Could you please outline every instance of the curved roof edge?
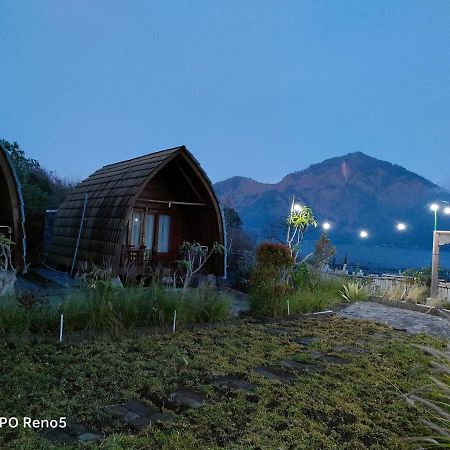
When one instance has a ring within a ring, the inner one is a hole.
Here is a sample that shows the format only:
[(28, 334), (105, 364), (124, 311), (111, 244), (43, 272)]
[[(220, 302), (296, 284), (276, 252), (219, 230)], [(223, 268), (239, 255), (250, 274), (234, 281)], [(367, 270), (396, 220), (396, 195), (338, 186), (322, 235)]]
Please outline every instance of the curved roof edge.
[(20, 266), (25, 273), (27, 268), (26, 257), (26, 244), (25, 221), (25, 209), (22, 192), (22, 187), (8, 153), (4, 146), (0, 141), (0, 150), (2, 153), (6, 162), (10, 178), (13, 182), (14, 188), (14, 193), (17, 197), (17, 204), (19, 205), (18, 216), (18, 223), (15, 224), (16, 232), (18, 232), (20, 236), (21, 244), (20, 246), (22, 255)]

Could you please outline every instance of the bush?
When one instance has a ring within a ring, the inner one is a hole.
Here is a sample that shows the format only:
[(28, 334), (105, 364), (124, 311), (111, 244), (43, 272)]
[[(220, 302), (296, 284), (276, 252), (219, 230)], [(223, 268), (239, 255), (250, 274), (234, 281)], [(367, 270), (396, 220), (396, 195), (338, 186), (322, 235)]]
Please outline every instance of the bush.
[(399, 284), (392, 284), (386, 291), (383, 295), (383, 297), (393, 301), (398, 301), (403, 299), (406, 294), (405, 289), (406, 288)]
[(272, 316), (286, 315), (287, 311), (287, 299), (292, 290), (287, 284), (283, 283), (268, 282), (251, 289), (250, 295), (250, 307), (251, 311), (259, 315), (269, 316), (274, 317)]
[(291, 288), (288, 282), (294, 263), (294, 261), (287, 246), (281, 244), (267, 243), (263, 243), (256, 249), (256, 263), (251, 275), (250, 286), (250, 304), (251, 310), (263, 315), (276, 316), (282, 314), (286, 309), (286, 295), (291, 292)]
[(413, 303), (424, 303), (429, 294), (429, 288), (425, 286), (417, 285), (412, 285), (414, 286), (410, 287), (407, 293), (407, 300)]
[(313, 291), (317, 289), (320, 283), (320, 279), (318, 274), (316, 270), (312, 267), (306, 263), (301, 263), (294, 272), (292, 277), (293, 287), (302, 290), (309, 290)]
[(342, 286), (342, 291), (340, 291), (341, 297), (347, 302), (351, 302), (362, 301), (367, 300), (368, 296), (365, 286), (361, 283), (357, 281), (351, 281)]
[(413, 279), (413, 283), (416, 284), (424, 286), (431, 286), (431, 267), (424, 267), (420, 269), (408, 269), (404, 271), (404, 275), (407, 276), (411, 277)]

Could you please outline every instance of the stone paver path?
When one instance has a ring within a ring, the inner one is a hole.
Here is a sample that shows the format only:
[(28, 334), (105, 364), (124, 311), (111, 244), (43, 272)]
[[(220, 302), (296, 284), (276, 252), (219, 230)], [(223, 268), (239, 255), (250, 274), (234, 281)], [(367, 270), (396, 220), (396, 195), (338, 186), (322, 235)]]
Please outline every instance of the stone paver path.
[(42, 433), (44, 437), (51, 442), (59, 444), (70, 444), (94, 442), (102, 439), (102, 435), (94, 431), (79, 423), (74, 418), (69, 418), (67, 421), (67, 426), (63, 428), (49, 429)]
[(343, 364), (347, 364), (349, 361), (346, 359), (339, 356), (334, 355), (330, 354), (325, 354), (319, 351), (314, 351), (310, 353), (310, 355), (315, 361), (318, 361), (326, 363), (342, 365)]
[(293, 341), (301, 345), (306, 347), (320, 342), (322, 340), (318, 337), (314, 336), (296, 336), (292, 338)]
[(203, 407), (205, 404), (205, 399), (202, 393), (189, 388), (182, 388), (170, 394), (168, 398), (168, 402), (173, 405), (177, 407), (193, 409), (197, 409)]
[(450, 338), (450, 321), (444, 318), (395, 307), (387, 306), (372, 302), (356, 302), (346, 307), (338, 312), (339, 316), (348, 318), (370, 320), (389, 325), (395, 329), (404, 330), (410, 333), (427, 333), (432, 335)]
[(139, 431), (143, 430), (145, 427), (153, 425), (157, 423), (166, 423), (171, 421), (172, 417), (169, 415), (161, 412), (156, 408), (138, 400), (129, 400), (121, 404), (109, 405), (104, 408), (104, 411), (111, 415), (120, 419), (124, 422), (129, 424), (134, 430)]
[(315, 363), (300, 362), (295, 360), (289, 359), (285, 359), (280, 361), (280, 365), (285, 368), (291, 370), (298, 372), (309, 373), (316, 372), (320, 372), (323, 370), (321, 366)]
[(270, 366), (258, 366), (252, 370), (259, 375), (267, 379), (272, 380), (278, 381), (285, 384), (289, 384), (293, 382), (296, 377), (292, 374), (287, 372), (282, 369), (276, 367)]
[(232, 376), (221, 376), (210, 380), (210, 383), (216, 386), (221, 388), (239, 390), (250, 393), (256, 390), (257, 386), (254, 384), (247, 381), (243, 379)]

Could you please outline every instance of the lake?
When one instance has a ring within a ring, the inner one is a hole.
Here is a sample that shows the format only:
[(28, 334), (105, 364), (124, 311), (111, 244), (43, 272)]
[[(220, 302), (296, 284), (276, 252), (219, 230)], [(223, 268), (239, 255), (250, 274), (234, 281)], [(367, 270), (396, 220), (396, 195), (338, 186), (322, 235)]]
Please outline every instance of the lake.
[[(335, 260), (335, 264), (342, 264), (347, 253), (348, 266), (361, 268), (366, 271), (377, 272), (396, 272), (410, 268), (418, 268), (431, 266), (432, 249), (413, 248), (398, 247), (390, 246), (373, 246), (361, 244), (339, 244), (334, 244), (337, 250)], [(450, 252), (448, 248), (441, 247), (440, 258), (440, 267), (450, 268)], [(302, 256), (314, 251), (315, 245), (315, 241), (304, 241), (302, 244)]]

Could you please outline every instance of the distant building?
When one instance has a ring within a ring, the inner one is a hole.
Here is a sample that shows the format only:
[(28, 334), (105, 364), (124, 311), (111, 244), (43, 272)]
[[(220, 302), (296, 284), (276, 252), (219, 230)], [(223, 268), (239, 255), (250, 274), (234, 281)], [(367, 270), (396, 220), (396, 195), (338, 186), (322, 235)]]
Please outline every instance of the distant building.
[[(75, 188), (56, 212), (48, 258), (50, 263), (70, 270), (73, 264), (85, 263), (105, 267), (111, 267), (116, 274), (121, 274), (131, 265), (142, 271), (146, 265), (150, 265), (156, 270), (167, 272), (174, 269), (180, 257), (179, 249), (183, 241), (196, 242), (211, 248), (215, 242), (224, 245), (224, 225), (219, 204), (209, 179), (193, 156), (185, 147), (181, 146), (105, 166), (94, 173)], [(221, 276), (225, 274), (224, 255), (217, 255), (210, 260), (205, 272)]]

